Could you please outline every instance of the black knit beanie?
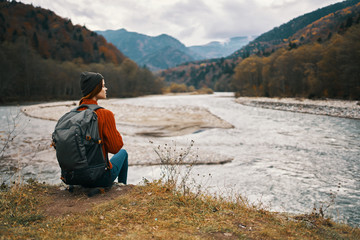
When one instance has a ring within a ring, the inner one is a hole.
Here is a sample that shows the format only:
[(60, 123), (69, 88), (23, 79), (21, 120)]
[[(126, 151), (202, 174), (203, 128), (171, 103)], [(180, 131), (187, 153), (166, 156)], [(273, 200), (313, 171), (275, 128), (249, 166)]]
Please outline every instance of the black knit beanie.
[(86, 96), (94, 90), (95, 88), (104, 78), (100, 73), (88, 72), (82, 72), (80, 78), (80, 85), (82, 94), (84, 97)]

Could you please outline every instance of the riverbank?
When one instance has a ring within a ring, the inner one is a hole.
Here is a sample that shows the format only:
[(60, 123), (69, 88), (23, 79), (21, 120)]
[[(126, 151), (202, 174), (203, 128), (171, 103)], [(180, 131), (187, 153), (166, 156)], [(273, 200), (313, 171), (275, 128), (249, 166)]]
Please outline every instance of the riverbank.
[(296, 112), (321, 115), (325, 115), (334, 117), (338, 117), (356, 119), (360, 119), (360, 101), (338, 100), (333, 100), (329, 99), (325, 100), (314, 100), (298, 98), (275, 98), (253, 97), (240, 97), (236, 99), (236, 102), (247, 106), (258, 107), (277, 110)]
[(83, 190), (76, 190), (72, 194), (58, 186), (51, 186), (34, 182), (22, 186), (16, 185), (11, 188), (2, 188), (0, 195), (1, 202), (0, 215), (0, 238), (19, 239), (360, 239), (360, 229), (336, 223), (326, 218), (322, 217), (320, 212), (297, 215), (271, 212), (261, 207), (250, 204), (240, 196), (231, 201), (220, 197), (218, 198), (205, 195), (184, 194), (156, 181), (140, 185), (114, 186), (107, 193), (88, 198)]

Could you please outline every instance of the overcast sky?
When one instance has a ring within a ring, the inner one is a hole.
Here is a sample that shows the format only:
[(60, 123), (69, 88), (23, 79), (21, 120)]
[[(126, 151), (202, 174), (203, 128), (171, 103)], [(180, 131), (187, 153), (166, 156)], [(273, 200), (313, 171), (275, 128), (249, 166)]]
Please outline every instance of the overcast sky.
[(71, 19), (73, 24), (85, 25), (89, 30), (116, 30), (121, 28), (151, 36), (156, 36), (164, 33), (175, 37), (187, 46), (200, 45), (216, 40), (221, 41), (237, 36), (246, 36), (259, 35), (289, 21), (294, 18), (317, 9), (342, 1), (338, 0), (75, 0), (19, 0), (24, 3), (31, 3), (36, 6), (51, 10), (61, 17)]

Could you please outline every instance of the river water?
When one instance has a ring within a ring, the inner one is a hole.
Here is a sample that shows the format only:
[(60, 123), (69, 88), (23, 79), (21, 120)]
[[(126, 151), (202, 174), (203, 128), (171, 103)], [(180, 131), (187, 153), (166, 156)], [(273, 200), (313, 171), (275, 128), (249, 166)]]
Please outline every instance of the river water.
[[(116, 104), (129, 104), (143, 106), (167, 107), (192, 106), (204, 107), (214, 114), (233, 125), (232, 129), (209, 129), (186, 135), (174, 137), (152, 138), (153, 142), (175, 142), (180, 145), (185, 145), (194, 140), (196, 148), (230, 157), (234, 159), (229, 163), (221, 165), (201, 165), (193, 167), (193, 176), (210, 191), (222, 195), (238, 193), (246, 197), (250, 202), (261, 203), (270, 210), (275, 211), (295, 213), (310, 213), (314, 207), (327, 206), (332, 200), (331, 194), (335, 197), (334, 201), (325, 213), (336, 221), (348, 223), (354, 226), (360, 226), (360, 120), (348, 119), (264, 109), (245, 106), (235, 103), (231, 93), (217, 93), (213, 95), (159, 96), (142, 97), (129, 99), (119, 99)], [(48, 140), (55, 123), (50, 121), (30, 119), (23, 119), (36, 134), (31, 140), (34, 144), (41, 143)], [(160, 169), (156, 166), (130, 166), (128, 176), (128, 183), (137, 184), (144, 178), (151, 179), (157, 179), (160, 175)], [(34, 166), (38, 163), (34, 162), (26, 165), (32, 172), (37, 171), (39, 178), (50, 183), (57, 183), (58, 176), (54, 177), (59, 171), (53, 159), (46, 172), (38, 170)], [(124, 142), (133, 142), (149, 141), (146, 137), (123, 135)], [(5, 125), (5, 113), (10, 107), (0, 107), (2, 129)], [(6, 170), (1, 167), (3, 176)], [(48, 177), (40, 177), (41, 173)]]

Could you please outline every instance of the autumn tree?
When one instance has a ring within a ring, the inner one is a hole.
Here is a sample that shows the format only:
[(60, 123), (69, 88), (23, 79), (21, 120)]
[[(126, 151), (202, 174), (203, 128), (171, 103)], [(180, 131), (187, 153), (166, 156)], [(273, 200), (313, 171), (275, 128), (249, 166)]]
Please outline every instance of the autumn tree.
[(252, 56), (247, 58), (240, 63), (235, 69), (235, 74), (234, 78), (233, 85), (240, 93), (241, 95), (254, 96), (258, 96), (263, 95), (263, 76), (262, 78), (263, 61), (261, 57), (256, 56)]

